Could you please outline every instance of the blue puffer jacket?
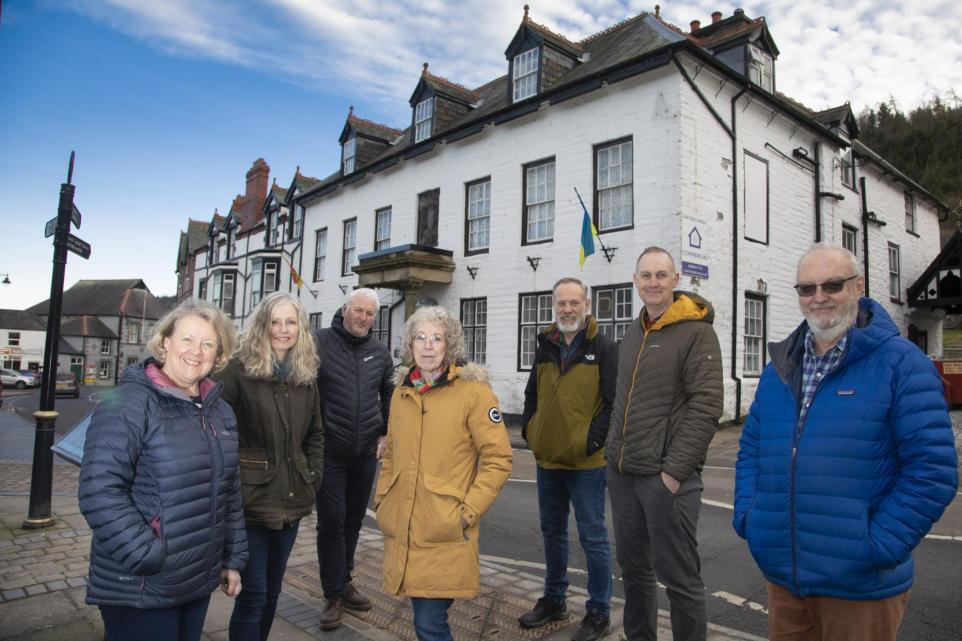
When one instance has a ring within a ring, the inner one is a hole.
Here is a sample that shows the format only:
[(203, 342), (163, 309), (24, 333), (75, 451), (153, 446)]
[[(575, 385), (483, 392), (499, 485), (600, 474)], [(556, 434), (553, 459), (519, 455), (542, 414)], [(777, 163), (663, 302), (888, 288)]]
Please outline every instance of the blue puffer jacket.
[(804, 322), (783, 342), (770, 345), (771, 362), (765, 369), (742, 434), (736, 470), (734, 529), (743, 537), (766, 578), (800, 596), (820, 595), (853, 600), (881, 599), (903, 592), (913, 584), (912, 551), (953, 498), (958, 482), (954, 440), (939, 377), (932, 363), (918, 348), (900, 336), (888, 312), (869, 298), (862, 298), (856, 326), (849, 330), (847, 348), (841, 362), (819, 385), (803, 425), (797, 430), (806, 326)]
[(221, 385), (206, 379), (201, 382), (202, 401), (199, 407), (177, 388), (163, 385), (166, 379), (151, 359), (126, 369), (119, 387), (103, 401), (94, 413), (87, 433), (80, 476), (79, 506), (92, 530), (87, 603), (150, 609), (173, 607), (208, 595), (218, 586), (222, 567), (241, 570), (246, 566), (247, 550), (238, 467), (238, 440), (235, 417), (230, 407), (219, 398)]

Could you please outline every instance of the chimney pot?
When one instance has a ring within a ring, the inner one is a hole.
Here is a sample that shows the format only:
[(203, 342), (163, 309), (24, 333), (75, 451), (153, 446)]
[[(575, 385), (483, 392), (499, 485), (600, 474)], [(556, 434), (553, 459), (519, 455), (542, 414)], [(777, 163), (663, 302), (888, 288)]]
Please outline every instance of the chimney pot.
[(711, 15), (713, 24), (721, 21), (723, 15), (721, 11), (714, 11)]
[(692, 20), (690, 24), (691, 32), (697, 31), (700, 27), (700, 21), (698, 20)]

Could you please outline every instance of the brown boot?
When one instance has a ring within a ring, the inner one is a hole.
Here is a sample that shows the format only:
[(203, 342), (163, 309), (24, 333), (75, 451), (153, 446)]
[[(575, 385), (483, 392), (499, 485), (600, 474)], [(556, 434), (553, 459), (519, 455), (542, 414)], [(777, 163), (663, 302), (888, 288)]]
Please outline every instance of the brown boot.
[(345, 585), (345, 591), (343, 595), (343, 606), (348, 609), (356, 611), (366, 611), (370, 610), (372, 606), (371, 601), (356, 589), (352, 582)]
[(326, 605), (319, 619), (319, 626), (321, 630), (330, 630), (338, 628), (342, 624), (343, 610), (343, 599), (339, 596), (326, 601)]

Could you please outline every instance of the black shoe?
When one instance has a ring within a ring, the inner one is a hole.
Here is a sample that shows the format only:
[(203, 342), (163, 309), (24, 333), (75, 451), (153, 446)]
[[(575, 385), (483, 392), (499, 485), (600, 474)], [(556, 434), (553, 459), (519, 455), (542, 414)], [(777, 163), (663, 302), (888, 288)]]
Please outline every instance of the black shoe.
[(326, 601), (326, 605), (319, 619), (319, 626), (321, 630), (330, 630), (338, 628), (341, 624), (343, 615), (343, 602), (342, 598), (338, 596)]
[(572, 638), (572, 641), (595, 641), (603, 636), (607, 635), (612, 631), (609, 616), (598, 610), (589, 610)]
[(348, 609), (356, 611), (367, 611), (371, 609), (372, 605), (370, 600), (359, 592), (353, 585), (353, 583), (346, 583), (343, 598), (343, 606)]
[(565, 600), (557, 601), (545, 597), (541, 597), (537, 602), (532, 611), (526, 613), (519, 618), (520, 625), (525, 628), (535, 628), (543, 626), (553, 620), (565, 620), (568, 616)]

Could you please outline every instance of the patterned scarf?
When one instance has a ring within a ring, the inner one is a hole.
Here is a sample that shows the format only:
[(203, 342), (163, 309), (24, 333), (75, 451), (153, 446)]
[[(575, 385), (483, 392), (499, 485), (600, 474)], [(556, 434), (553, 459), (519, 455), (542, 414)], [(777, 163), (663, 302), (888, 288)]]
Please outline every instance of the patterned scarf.
[(409, 375), (410, 379), (412, 385), (419, 394), (424, 394), (437, 385), (445, 371), (443, 368), (439, 369), (433, 379), (429, 380), (425, 379), (420, 369), (416, 365), (411, 371)]

